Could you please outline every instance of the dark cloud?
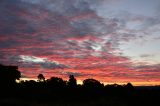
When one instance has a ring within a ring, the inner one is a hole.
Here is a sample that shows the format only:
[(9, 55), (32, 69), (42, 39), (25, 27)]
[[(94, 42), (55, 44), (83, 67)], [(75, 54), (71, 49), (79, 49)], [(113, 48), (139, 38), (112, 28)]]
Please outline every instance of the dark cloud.
[(160, 64), (149, 65), (145, 64), (143, 65), (141, 65), (134, 67), (135, 69), (141, 72), (147, 72), (145, 73), (152, 72), (157, 72), (158, 75), (160, 71)]
[(150, 57), (154, 57), (154, 55), (152, 54), (142, 54), (144, 55), (140, 55), (140, 57), (145, 58)]
[(77, 72), (66, 72), (67, 75), (74, 75), (76, 77), (81, 76), (85, 76), (81, 73)]

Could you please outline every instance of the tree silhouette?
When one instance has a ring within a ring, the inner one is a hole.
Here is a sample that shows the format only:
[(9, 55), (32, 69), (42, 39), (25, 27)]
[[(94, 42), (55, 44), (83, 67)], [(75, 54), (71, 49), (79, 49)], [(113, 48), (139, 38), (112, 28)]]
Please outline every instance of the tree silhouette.
[(74, 76), (75, 75), (70, 75), (69, 77), (68, 86), (71, 87), (76, 87), (77, 85), (77, 81)]
[(54, 88), (56, 89), (59, 88), (57, 89), (62, 88), (66, 86), (66, 80), (65, 82), (62, 78), (56, 77), (51, 77), (51, 78), (47, 80), (47, 83), (50, 88)]
[(44, 82), (45, 80), (45, 76), (44, 78), (43, 74), (39, 74), (37, 77), (39, 82)]
[(125, 87), (129, 92), (130, 90), (130, 92), (134, 90), (134, 88), (132, 84), (131, 83), (127, 83), (127, 85), (125, 85)]
[(91, 89), (94, 88), (99, 88), (103, 86), (103, 84), (101, 84), (98, 80), (94, 79), (85, 79), (83, 82), (83, 86), (90, 89), (91, 87)]
[(16, 66), (8, 66), (0, 65), (0, 82), (4, 84), (5, 84), (9, 83), (7, 84), (15, 83), (16, 80), (20, 80), (18, 79), (22, 76), (21, 75), (20, 71), (18, 71), (18, 67)]

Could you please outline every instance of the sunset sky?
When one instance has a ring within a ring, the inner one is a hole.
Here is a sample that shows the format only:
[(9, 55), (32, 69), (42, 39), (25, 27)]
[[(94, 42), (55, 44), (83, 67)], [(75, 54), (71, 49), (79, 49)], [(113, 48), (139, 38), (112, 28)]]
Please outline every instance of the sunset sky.
[(144, 85), (147, 84), (160, 85), (160, 0), (0, 0), (0, 64), (9, 65), (17, 65), (22, 74), (22, 77), (27, 79), (36, 78), (39, 73), (43, 73), (46, 78), (50, 78), (52, 76), (68, 79), (68, 75), (73, 74), (79, 80), (83, 80), (87, 78), (93, 78), (106, 83), (120, 83), (131, 82)]

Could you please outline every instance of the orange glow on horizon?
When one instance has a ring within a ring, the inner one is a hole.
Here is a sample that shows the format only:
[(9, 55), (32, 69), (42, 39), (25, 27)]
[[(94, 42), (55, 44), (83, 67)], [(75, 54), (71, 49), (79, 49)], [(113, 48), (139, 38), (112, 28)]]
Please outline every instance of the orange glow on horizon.
[[(135, 86), (160, 86), (160, 82), (131, 82), (129, 83), (131, 83)], [(121, 85), (125, 85), (126, 84), (130, 82), (102, 82), (100, 83), (103, 83), (105, 85), (117, 84)], [(20, 78), (20, 80), (16, 82), (25, 81), (32, 80), (37, 81), (37, 79), (35, 78)], [(77, 80), (77, 84), (83, 84), (83, 81), (81, 80)]]

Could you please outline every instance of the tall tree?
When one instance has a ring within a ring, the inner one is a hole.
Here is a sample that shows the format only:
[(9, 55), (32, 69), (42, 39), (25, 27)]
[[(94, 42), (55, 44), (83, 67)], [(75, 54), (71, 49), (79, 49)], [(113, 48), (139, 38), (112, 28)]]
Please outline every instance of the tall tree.
[(76, 87), (77, 85), (77, 81), (75, 77), (73, 76), (75, 75), (70, 75), (69, 77), (68, 86), (71, 87)]
[(39, 82), (44, 82), (45, 80), (45, 78), (43, 74), (39, 74), (37, 77)]

